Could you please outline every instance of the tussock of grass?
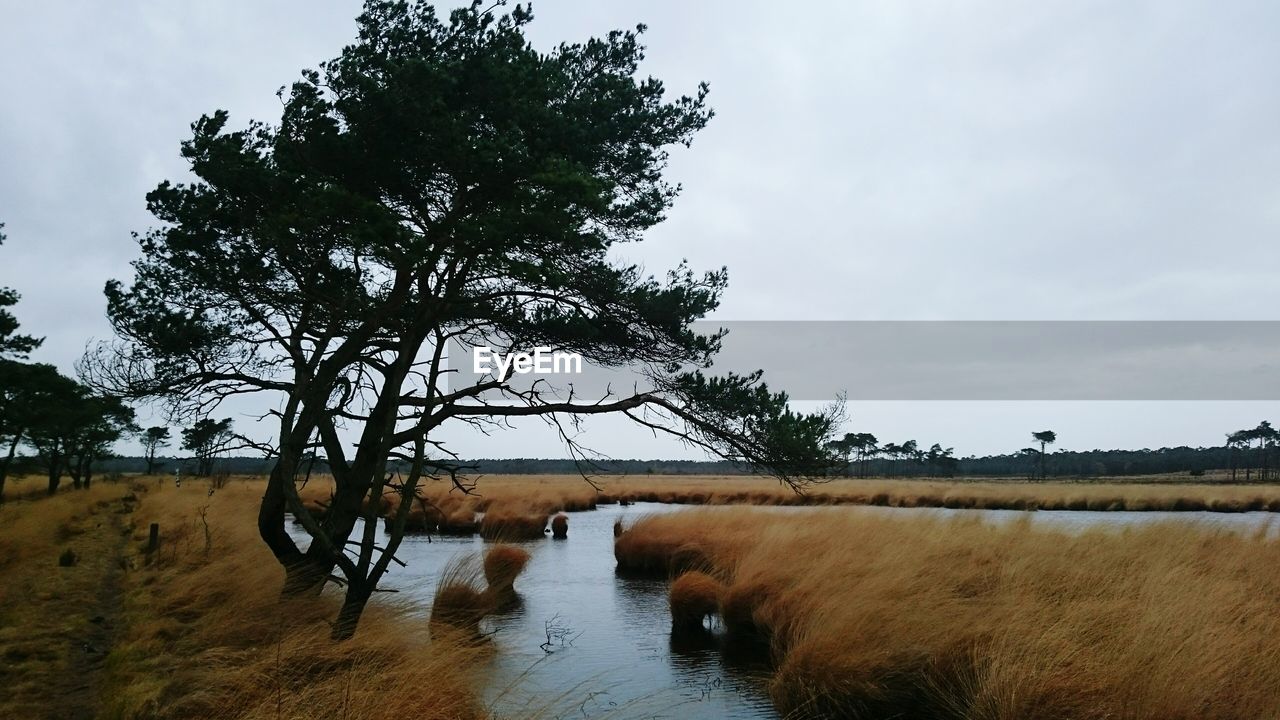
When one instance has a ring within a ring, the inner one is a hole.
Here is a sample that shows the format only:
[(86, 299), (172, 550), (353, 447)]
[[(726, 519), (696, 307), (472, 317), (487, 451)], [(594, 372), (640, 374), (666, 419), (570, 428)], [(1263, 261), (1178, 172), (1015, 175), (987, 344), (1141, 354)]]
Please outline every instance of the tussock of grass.
[(552, 539), (566, 539), (568, 535), (568, 517), (563, 513), (557, 513), (551, 520)]
[(458, 631), (468, 636), (479, 636), (479, 623), (494, 605), (486, 593), (482, 575), (473, 556), (463, 555), (451, 561), (442, 572), (433, 601), (430, 621), (433, 628), (446, 637), (452, 636), (450, 631)]
[(679, 513), (643, 519), (618, 539), (620, 559), (642, 549), (643, 562), (671, 567), (674, 553), (700, 547), (710, 569), (729, 580), (720, 600), (720, 613), (730, 631), (762, 633), (770, 642), (778, 665), (770, 690), (780, 710), (794, 717), (1040, 718), (1274, 718), (1280, 711), (1280, 544), (1261, 533), (1236, 533), (1177, 523), (1072, 534), (1040, 530), (1025, 522), (991, 524), (975, 519), (892, 518), (854, 511), (780, 515), (747, 509)]
[(496, 545), (489, 549), (484, 555), (483, 569), (488, 588), (487, 593), (498, 599), (510, 598), (514, 593), (514, 581), (523, 571), (532, 556), (524, 549), (510, 545)]
[(697, 571), (690, 571), (679, 576), (672, 584), (669, 591), (669, 603), (673, 624), (673, 630), (682, 631), (702, 629), (704, 620), (718, 612), (721, 598), (724, 591), (724, 584), (708, 574)]
[(621, 530), (620, 524), (615, 526), (614, 554), (619, 569), (636, 573), (673, 576), (689, 570), (707, 570), (713, 567), (713, 556), (726, 556), (745, 543), (753, 529), (745, 526), (729, 526), (721, 524), (716, 528), (724, 534), (676, 533), (654, 531), (654, 528), (664, 528), (664, 516), (650, 516), (639, 520), (627, 530)]

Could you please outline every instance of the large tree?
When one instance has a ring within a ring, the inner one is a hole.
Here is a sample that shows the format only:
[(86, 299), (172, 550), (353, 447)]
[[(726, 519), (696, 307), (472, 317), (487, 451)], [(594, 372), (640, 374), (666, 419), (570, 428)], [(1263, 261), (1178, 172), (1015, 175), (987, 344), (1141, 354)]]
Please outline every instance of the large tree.
[[(133, 283), (107, 285), (108, 313), (120, 340), (87, 353), (83, 368), (99, 385), (136, 397), (167, 397), (174, 413), (204, 417), (227, 396), (265, 393), (277, 399), (275, 462), (260, 508), (259, 532), (287, 572), (286, 591), (307, 591), (335, 576), (347, 589), (334, 636), (347, 637), (395, 554), (412, 499), (426, 477), (465, 486), (464, 470), (440, 439), (440, 427), (463, 422), (490, 429), (523, 415), (549, 419), (579, 453), (565, 424), (591, 414), (616, 413), (799, 486), (830, 467), (823, 445), (832, 431), (833, 413), (796, 414), (755, 375), (704, 375), (721, 337), (694, 334), (690, 324), (717, 307), (727, 277), (724, 269), (699, 274), (682, 265), (657, 279), (611, 252), (660, 222), (679, 190), (662, 179), (670, 146), (686, 146), (711, 117), (704, 84), (691, 96), (669, 97), (660, 80), (638, 77), (641, 28), (539, 52), (523, 36), (531, 14), (519, 6), (499, 17), (475, 4), (440, 19), (428, 3), (371, 1), (358, 19), (358, 40), (284, 91), (280, 123), (233, 128), (222, 110), (199, 119), (181, 152), (198, 180), (187, 184), (162, 183), (147, 199), (161, 226), (142, 236)], [(446, 345), (455, 339), (508, 352), (540, 346), (580, 353), (590, 364), (645, 367), (647, 390), (589, 397), (544, 383), (518, 388), (508, 375), (450, 387)], [(334, 477), (336, 491), (322, 520), (302, 507), (296, 484), (308, 453), (322, 451)], [(386, 491), (398, 495), (385, 546), (375, 546), (376, 517)], [(314, 540), (302, 551), (284, 528), (290, 511)], [(349, 540), (360, 519), (364, 533)]]
[(19, 447), (30, 442), (34, 433), (40, 430), (51, 409), (56, 408), (60, 398), (64, 399), (71, 394), (60, 391), (72, 389), (74, 383), (60, 375), (55, 367), (47, 364), (25, 363), (14, 360), (0, 359), (0, 503), (4, 500), (5, 483), (14, 462)]
[(140, 437), (143, 447), (146, 466), (145, 473), (150, 476), (157, 468), (157, 457), (159, 450), (168, 447), (171, 436), (170, 428), (162, 426), (151, 426), (144, 431)]
[(222, 420), (214, 420), (210, 418), (201, 418), (190, 427), (182, 430), (182, 448), (191, 452), (196, 462), (196, 474), (202, 476), (211, 475), (216, 457), (226, 450), (233, 437), (232, 421), (229, 417)]
[(1047, 446), (1056, 443), (1056, 432), (1050, 430), (1032, 431), (1032, 438), (1040, 443), (1039, 456), (1039, 461), (1040, 475), (1042, 479), (1047, 478)]
[(114, 443), (129, 434), (137, 433), (139, 429), (134, 422), (135, 412), (117, 397), (86, 392), (78, 404), (72, 408), (65, 431), (67, 435), (67, 472), (72, 478), (74, 488), (88, 488), (92, 480), (94, 464), (97, 460), (111, 456)]

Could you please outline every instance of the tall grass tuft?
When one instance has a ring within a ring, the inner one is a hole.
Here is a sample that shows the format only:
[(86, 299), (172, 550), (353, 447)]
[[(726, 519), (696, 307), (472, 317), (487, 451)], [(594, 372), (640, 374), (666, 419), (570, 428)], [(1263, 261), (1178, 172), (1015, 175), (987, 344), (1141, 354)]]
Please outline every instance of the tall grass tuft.
[(483, 570), (488, 587), (486, 591), (493, 603), (501, 605), (515, 598), (514, 581), (523, 571), (531, 557), (527, 551), (515, 546), (502, 544), (491, 547), (485, 554), (483, 562)]
[(696, 571), (682, 573), (672, 584), (669, 591), (669, 603), (674, 632), (684, 632), (703, 629), (704, 620), (718, 612), (721, 597), (725, 589), (723, 583), (708, 574)]
[(467, 636), (478, 637), (480, 623), (484, 616), (493, 606), (486, 594), (481, 570), (477, 566), (475, 556), (462, 555), (449, 562), (440, 576), (431, 611), (430, 623), (433, 628), (445, 631), (459, 631)]

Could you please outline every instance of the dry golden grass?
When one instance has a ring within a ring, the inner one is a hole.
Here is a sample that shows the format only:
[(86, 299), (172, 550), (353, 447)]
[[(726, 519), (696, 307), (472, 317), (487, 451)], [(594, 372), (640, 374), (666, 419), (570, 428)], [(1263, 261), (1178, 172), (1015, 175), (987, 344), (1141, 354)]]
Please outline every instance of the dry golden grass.
[[(288, 718), (471, 718), (485, 715), (474, 697), (473, 676), (485, 650), (456, 637), (428, 638), (427, 624), (386, 603), (372, 605), (354, 639), (337, 645), (329, 640), (329, 621), (337, 614), (334, 595), (280, 602), (281, 570), (257, 537), (254, 520), (261, 487), (256, 483), (233, 483), (209, 497), (205, 483), (185, 483), (181, 489), (148, 481), (129, 488), (108, 485), (5, 507), (0, 539), (5, 582), (0, 583), (0, 646), (5, 653), (6, 672), (0, 674), (0, 717), (203, 718), (267, 719)], [(143, 551), (150, 522), (160, 523), (162, 540), (157, 562), (147, 566)], [(65, 545), (76, 550), (82, 561), (73, 568), (57, 568), (56, 556)], [(79, 640), (86, 637), (101, 644), (98, 662), (85, 663)], [(34, 651), (22, 663), (12, 664), (26, 647)], [(120, 499), (127, 492), (138, 504)]]
[(433, 600), (430, 619), (435, 634), (450, 637), (456, 635), (474, 637), (479, 635), (479, 626), (482, 619), (493, 607), (493, 599), (486, 591), (482, 573), (473, 557), (464, 555), (452, 560), (441, 574)]
[[(98, 690), (92, 673), (101, 666), (111, 629), (101, 616), (108, 613), (119, 573), (118, 552), (123, 542), (123, 519), (133, 503), (122, 499), (130, 493), (124, 485), (95, 484), (91, 489), (45, 498), (42, 493), (19, 493), (0, 509), (0, 718), (57, 717), (60, 709), (77, 713), (93, 706)], [(79, 558), (72, 567), (59, 567), (59, 556), (69, 549)]]
[(523, 571), (531, 558), (530, 554), (522, 548), (509, 545), (495, 545), (484, 554), (483, 569), (489, 594), (506, 597), (514, 593), (514, 581)]
[(669, 589), (669, 603), (674, 629), (681, 631), (693, 629), (701, 629), (706, 618), (717, 613), (724, 588), (723, 583), (708, 574), (697, 571), (688, 571), (676, 578)]
[(479, 533), (484, 539), (505, 542), (516, 542), (533, 540), (543, 538), (547, 522), (547, 515), (540, 512), (519, 511), (508, 505), (499, 506), (494, 504), (484, 515), (479, 524)]
[(675, 554), (696, 551), (707, 571), (727, 584), (719, 609), (730, 630), (755, 629), (770, 640), (778, 666), (770, 688), (778, 708), (797, 717), (881, 717), (995, 719), (1074, 718), (1259, 718), (1280, 716), (1280, 543), (1261, 532), (1242, 533), (1171, 523), (1071, 535), (1032, 528), (1028, 522), (992, 524), (976, 519), (895, 518), (851, 510), (786, 514), (744, 508), (686, 512), (643, 519), (616, 543), (621, 565), (675, 567)]
[[(1280, 486), (1153, 482), (1148, 479), (1127, 478), (1122, 482), (952, 481), (908, 479), (839, 479), (813, 485), (803, 494), (797, 494), (769, 478), (742, 476), (710, 477), (647, 476), (600, 479), (603, 491), (597, 500), (602, 503), (620, 500), (708, 505), (832, 505), (845, 504), (905, 507), (935, 507), (985, 509), (1047, 510), (1214, 511), (1221, 512), (1280, 511)], [(515, 480), (494, 477), (495, 492), (504, 492)], [(582, 481), (565, 475), (560, 481), (566, 492), (576, 492), (571, 483)], [(556, 485), (549, 482), (539, 486), (544, 494)]]
[[(1280, 512), (1280, 485), (1230, 484), (1224, 475), (1215, 475), (1212, 482), (1187, 483), (1187, 476), (1145, 476), (1093, 481), (1033, 482), (1018, 480), (837, 479), (814, 485), (800, 495), (770, 478), (749, 476), (602, 476), (595, 478), (599, 492), (577, 475), (490, 475), (479, 478), (475, 495), (465, 496), (442, 485), (427, 485), (424, 492), (429, 502), (448, 513), (461, 509), (478, 512), (501, 510), (505, 515), (551, 515), (557, 512), (591, 509), (598, 504), (634, 501), (708, 505), (861, 505), (1031, 510)], [(326, 497), (330, 491), (325, 478), (319, 478), (308, 489), (309, 497)]]

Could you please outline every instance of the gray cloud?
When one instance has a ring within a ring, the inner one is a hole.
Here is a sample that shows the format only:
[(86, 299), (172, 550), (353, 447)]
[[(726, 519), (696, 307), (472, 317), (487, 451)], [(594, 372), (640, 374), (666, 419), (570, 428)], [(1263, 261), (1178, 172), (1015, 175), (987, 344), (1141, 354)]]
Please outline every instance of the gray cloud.
[[(650, 25), (648, 70), (679, 92), (709, 80), (718, 116), (690, 150), (674, 154), (671, 173), (686, 189), (667, 223), (621, 254), (659, 271), (686, 256), (696, 268), (730, 265), (731, 284), (718, 318), (734, 320), (885, 319), (1271, 319), (1280, 294), (1273, 270), (1280, 259), (1280, 92), (1270, 70), (1280, 65), (1280, 8), (1270, 3), (865, 2), (816, 4), (556, 1), (537, 2), (533, 38), (542, 47), (644, 22)], [(334, 53), (351, 38), (359, 3), (232, 2), (209, 5), (138, 2), (8, 3), (1, 12), (0, 215), (10, 239), (0, 251), (0, 282), (25, 294), (17, 313), (31, 331), (49, 336), (37, 358), (69, 368), (89, 337), (108, 335), (100, 290), (106, 278), (127, 276), (135, 249), (128, 233), (149, 226), (142, 198), (161, 179), (182, 177), (177, 149), (192, 119), (225, 107), (237, 122), (278, 117), (275, 89)], [(1217, 439), (1221, 413), (1162, 440), (1143, 435), (1138, 423), (1113, 423), (1114, 446)], [(675, 455), (678, 450), (606, 423), (596, 444), (620, 455)], [(544, 436), (522, 430), (502, 448), (460, 437), (474, 454), (533, 454)], [(1275, 406), (1231, 405), (1222, 412), (1255, 423)], [(1005, 443), (972, 438), (978, 452)], [(1107, 406), (1098, 407), (1091, 424), (1106, 422)]]

